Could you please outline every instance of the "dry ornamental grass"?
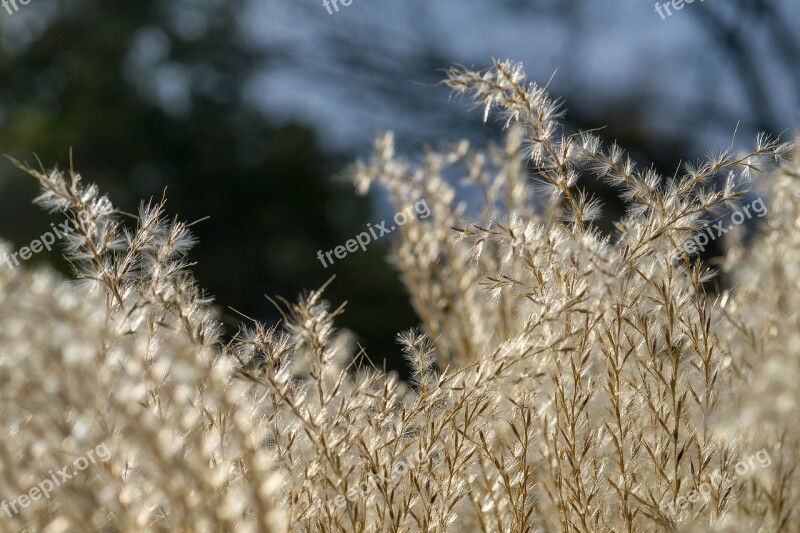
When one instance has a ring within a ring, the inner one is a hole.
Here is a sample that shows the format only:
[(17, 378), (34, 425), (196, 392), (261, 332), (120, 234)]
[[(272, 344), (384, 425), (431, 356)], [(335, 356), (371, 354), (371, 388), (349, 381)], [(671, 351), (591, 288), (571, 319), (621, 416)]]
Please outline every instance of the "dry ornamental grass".
[[(798, 401), (800, 362), (800, 161), (792, 144), (761, 137), (749, 155), (722, 150), (668, 178), (633, 163), (617, 145), (605, 146), (593, 133), (564, 134), (560, 107), (515, 64), (497, 61), (487, 72), (452, 69), (444, 83), (504, 121), (508, 131), (503, 145), (475, 148), (465, 141), (410, 161), (395, 155), (391, 133), (377, 139), (373, 158), (350, 169), (360, 194), (380, 182), (400, 207), (426, 200), (430, 217), (410, 220), (396, 232), (392, 257), (420, 318), (420, 328), (398, 335), (414, 377), (409, 384), (373, 369), (355, 349), (352, 334), (334, 328), (339, 309), (328, 307), (318, 289), (293, 304), (281, 300), (283, 319), (279, 326), (245, 323), (233, 342), (225, 344), (209, 298), (194, 283), (187, 254), (194, 242), (187, 226), (166, 216), (164, 202), (142, 204), (134, 227), (124, 224), (109, 200), (75, 173), (24, 168), (42, 185), (38, 205), (71, 221), (64, 248), (78, 281), (67, 281), (52, 272), (0, 266), (0, 486), (2, 531), (431, 531), (503, 532), (796, 531), (800, 522)], [(715, 275), (683, 246), (726, 208), (738, 205), (750, 186), (768, 200), (769, 209), (753, 241), (743, 242), (740, 229), (731, 230), (724, 266), (733, 287), (719, 295), (706, 295), (703, 283)], [(628, 205), (612, 236), (602, 234), (593, 223), (602, 207), (580, 185), (590, 179), (611, 183)], [(100, 444), (108, 453), (43, 495), (32, 490)], [(482, 193), (483, 212), (468, 221), (449, 177), (456, 173)]]

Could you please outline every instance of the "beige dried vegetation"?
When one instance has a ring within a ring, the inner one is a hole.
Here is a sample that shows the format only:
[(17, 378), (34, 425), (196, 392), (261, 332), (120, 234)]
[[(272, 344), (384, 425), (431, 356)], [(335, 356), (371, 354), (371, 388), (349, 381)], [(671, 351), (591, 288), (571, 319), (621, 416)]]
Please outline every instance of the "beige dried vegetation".
[[(635, 166), (616, 145), (604, 146), (592, 133), (563, 134), (559, 107), (513, 63), (497, 62), (486, 72), (451, 70), (445, 83), (506, 122), (505, 144), (476, 150), (465, 141), (410, 161), (395, 155), (390, 133), (378, 139), (373, 159), (353, 166), (352, 175), (359, 193), (380, 182), (400, 207), (425, 198), (433, 214), (402, 226), (392, 255), (421, 320), (419, 330), (398, 335), (414, 374), (411, 384), (372, 369), (347, 332), (334, 329), (337, 314), (316, 290), (292, 305), (283, 300), (281, 325), (245, 324), (233, 343), (223, 344), (210, 302), (194, 284), (186, 252), (194, 243), (187, 226), (166, 217), (164, 202), (142, 206), (134, 228), (126, 227), (107, 199), (72, 172), (26, 170), (41, 183), (40, 206), (67, 215), (75, 228), (66, 250), (78, 281), (69, 283), (50, 272), (0, 268), (0, 498), (13, 499), (99, 443), (106, 443), (111, 459), (97, 463), (12, 517), (0, 512), (1, 531), (488, 531), (795, 531), (800, 523), (798, 490), (800, 341), (800, 162), (791, 145), (760, 137), (754, 152), (740, 156), (727, 149), (668, 178)], [(724, 266), (734, 283), (719, 297), (705, 295), (702, 284), (712, 275), (681, 245), (725, 207), (740, 201), (749, 183), (770, 201), (765, 224), (750, 241), (733, 240)], [(613, 185), (629, 206), (614, 235), (602, 235), (593, 224), (601, 206), (582, 192), (581, 182), (598, 178)], [(772, 461), (698, 497), (699, 485), (763, 448)], [(457, 175), (482, 195), (484, 211), (468, 220), (450, 178)]]

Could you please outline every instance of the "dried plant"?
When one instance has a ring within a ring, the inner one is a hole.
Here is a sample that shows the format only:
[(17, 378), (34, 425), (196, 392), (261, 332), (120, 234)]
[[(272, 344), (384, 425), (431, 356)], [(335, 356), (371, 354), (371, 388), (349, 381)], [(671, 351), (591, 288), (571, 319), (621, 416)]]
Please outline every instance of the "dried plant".
[[(187, 225), (166, 218), (164, 201), (142, 205), (133, 230), (124, 225), (109, 201), (75, 174), (25, 168), (42, 186), (39, 205), (67, 216), (74, 227), (65, 249), (79, 283), (69, 283), (49, 273), (0, 267), (0, 423), (8, 436), (0, 442), (1, 497), (14, 498), (86, 450), (104, 441), (111, 456), (13, 516), (0, 512), (0, 530), (71, 531), (521, 531), (792, 531), (800, 521), (798, 473), (798, 324), (800, 161), (791, 144), (761, 137), (753, 153), (738, 155), (728, 148), (665, 179), (651, 168), (638, 168), (617, 145), (605, 146), (592, 133), (567, 133), (559, 123), (561, 108), (542, 88), (527, 81), (520, 65), (498, 61), (486, 72), (451, 69), (445, 83), (509, 127), (504, 144), (476, 150), (464, 141), (442, 151), (428, 150), (414, 162), (395, 155), (391, 133), (378, 138), (374, 156), (350, 170), (359, 193), (380, 182), (400, 207), (425, 198), (432, 216), (402, 225), (392, 255), (420, 318), (420, 328), (397, 336), (413, 372), (410, 384), (375, 370), (347, 332), (334, 329), (342, 308), (330, 309), (317, 289), (293, 304), (281, 299), (282, 322), (277, 326), (246, 323), (232, 343), (223, 343), (209, 300), (194, 283), (186, 253), (194, 243)], [(760, 234), (733, 244), (724, 266), (736, 283), (718, 298), (705, 294), (704, 283), (714, 275), (682, 245), (727, 207), (741, 200), (749, 183), (767, 170), (772, 177), (759, 180), (771, 207)], [(599, 178), (613, 186), (629, 206), (613, 235), (603, 235), (593, 223), (602, 207), (585, 193), (581, 183)], [(452, 177), (481, 194), (481, 212), (468, 218)], [(738, 462), (760, 450), (771, 459), (768, 465), (739, 473)], [(727, 483), (707, 483), (737, 470)]]

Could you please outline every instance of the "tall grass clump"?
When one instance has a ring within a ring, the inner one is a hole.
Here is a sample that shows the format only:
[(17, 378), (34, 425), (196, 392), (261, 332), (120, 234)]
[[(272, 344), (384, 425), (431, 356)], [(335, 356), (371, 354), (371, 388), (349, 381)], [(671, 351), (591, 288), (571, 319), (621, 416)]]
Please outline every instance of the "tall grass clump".
[[(560, 124), (561, 106), (540, 87), (527, 81), (520, 65), (498, 61), (486, 72), (452, 69), (444, 83), (504, 122), (508, 132), (502, 145), (477, 148), (464, 141), (409, 161), (395, 154), (392, 134), (379, 137), (372, 157), (353, 166), (350, 174), (360, 194), (379, 183), (401, 207), (425, 198), (432, 216), (402, 225), (391, 255), (420, 319), (419, 328), (397, 335), (413, 374), (408, 384), (366, 365), (350, 333), (334, 328), (342, 308), (331, 308), (316, 289), (292, 303), (280, 299), (281, 324), (246, 323), (231, 343), (224, 343), (210, 300), (194, 283), (187, 254), (194, 242), (188, 226), (166, 216), (164, 201), (142, 205), (134, 225), (125, 225), (108, 199), (74, 173), (23, 168), (41, 184), (40, 206), (67, 216), (74, 227), (65, 249), (77, 281), (70, 283), (49, 272), (0, 267), (0, 442), (0, 497), (14, 498), (98, 443), (106, 443), (111, 455), (13, 516), (0, 512), (0, 530), (59, 531), (563, 531), (794, 531), (798, 523), (800, 332), (800, 160), (792, 145), (760, 136), (752, 153), (717, 152), (667, 178), (630, 160), (616, 144), (606, 145), (592, 133), (568, 133)], [(706, 282), (715, 275), (683, 246), (713, 219), (740, 203), (751, 187), (769, 201), (769, 212), (755, 235), (734, 237), (723, 266), (733, 287), (717, 295), (705, 294)], [(594, 224), (603, 207), (583, 191), (587, 180), (604, 180), (625, 200), (628, 209), (610, 236)], [(453, 176), (481, 194), (480, 214), (466, 217)]]

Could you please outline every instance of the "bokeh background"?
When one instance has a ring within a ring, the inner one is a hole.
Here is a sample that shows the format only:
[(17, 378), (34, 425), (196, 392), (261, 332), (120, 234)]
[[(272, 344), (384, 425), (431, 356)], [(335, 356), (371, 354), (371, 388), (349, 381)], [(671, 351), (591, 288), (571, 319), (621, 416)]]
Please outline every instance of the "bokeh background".
[[(663, 19), (649, 0), (522, 0), (354, 0), (331, 15), (319, 0), (33, 0), (16, 11), (0, 8), (0, 152), (33, 163), (37, 154), (45, 166), (68, 167), (71, 148), (76, 169), (89, 181), (96, 182), (123, 212), (135, 212), (140, 200), (168, 195), (168, 209), (186, 222), (211, 217), (193, 227), (201, 242), (192, 254), (199, 282), (215, 297), (229, 334), (236, 333), (237, 312), (272, 323), (280, 319), (264, 295), (294, 298), (303, 290), (316, 288), (336, 274), (326, 296), (336, 305), (349, 301), (340, 324), (355, 331), (372, 358), (404, 373), (394, 335), (418, 322), (394, 271), (387, 261), (387, 242), (379, 242), (324, 269), (316, 257), (317, 250), (329, 250), (396, 211), (379, 192), (359, 199), (349, 185), (331, 178), (356, 158), (368, 156), (372, 138), (383, 129), (395, 129), (401, 151), (412, 153), (422, 146), (465, 137), (482, 144), (500, 139), (500, 124), (482, 125), (480, 115), (438, 85), (444, 69), (456, 63), (483, 69), (495, 57), (524, 61), (529, 76), (565, 100), (568, 128), (604, 128), (600, 135), (617, 140), (642, 162), (671, 175), (683, 160), (701, 158), (710, 148), (747, 147), (759, 131), (794, 137), (800, 108), (800, 12), (798, 0), (711, 0), (689, 4)], [(0, 164), (0, 235), (20, 248), (43, 233), (58, 216), (43, 214), (30, 204), (37, 191), (32, 181), (4, 160)], [(607, 191), (599, 190), (612, 217), (622, 209)], [(65, 269), (56, 252), (31, 259)]]

